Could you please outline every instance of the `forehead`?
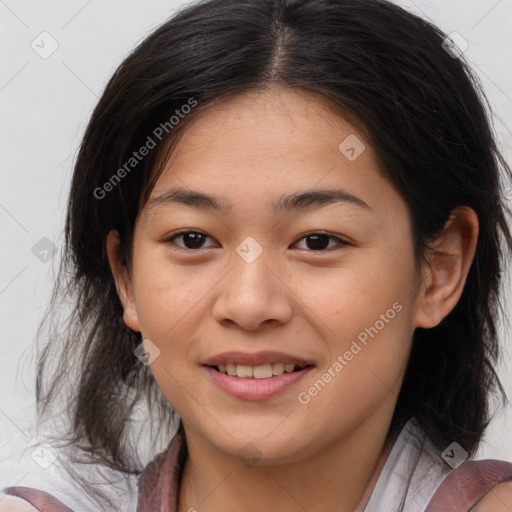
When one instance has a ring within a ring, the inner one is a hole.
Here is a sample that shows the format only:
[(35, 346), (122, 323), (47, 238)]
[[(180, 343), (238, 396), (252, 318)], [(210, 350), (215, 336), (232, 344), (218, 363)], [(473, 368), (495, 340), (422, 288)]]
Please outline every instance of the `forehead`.
[(252, 197), (275, 214), (301, 206), (340, 203), (369, 210), (368, 191), (382, 195), (382, 188), (390, 186), (381, 171), (376, 154), (353, 124), (342, 117), (316, 95), (277, 88), (270, 90), (251, 92), (224, 99), (196, 115), (183, 132), (150, 195), (147, 208), (153, 210), (160, 205), (185, 204), (226, 213), (242, 203), (249, 209)]
[(236, 160), (238, 156), (251, 157), (253, 161), (258, 162), (268, 157), (274, 158), (282, 156), (294, 157), (287, 150), (293, 148), (297, 158), (301, 158), (301, 154), (315, 149), (323, 152), (327, 149), (338, 151), (338, 145), (346, 136), (351, 135), (363, 139), (354, 125), (335, 111), (332, 104), (318, 95), (300, 90), (295, 91), (288, 88), (276, 87), (262, 91), (252, 91), (222, 99), (197, 114), (185, 130), (178, 144), (181, 159), (187, 152), (194, 152), (197, 159), (209, 152), (215, 150), (215, 157), (221, 152), (227, 161)]

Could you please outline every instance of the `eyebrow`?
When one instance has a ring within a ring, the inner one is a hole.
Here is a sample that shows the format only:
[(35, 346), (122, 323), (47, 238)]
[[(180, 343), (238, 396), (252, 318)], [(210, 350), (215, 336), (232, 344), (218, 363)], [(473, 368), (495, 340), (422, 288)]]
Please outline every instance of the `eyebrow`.
[[(271, 206), (274, 215), (292, 211), (316, 210), (325, 206), (339, 203), (352, 205), (364, 210), (372, 210), (366, 202), (342, 189), (315, 189), (317, 190), (301, 191), (281, 196)], [(188, 190), (179, 187), (170, 189), (162, 194), (149, 200), (148, 209), (159, 205), (182, 204), (199, 209), (215, 211), (227, 215), (233, 207), (232, 203), (221, 197), (193, 190)]]

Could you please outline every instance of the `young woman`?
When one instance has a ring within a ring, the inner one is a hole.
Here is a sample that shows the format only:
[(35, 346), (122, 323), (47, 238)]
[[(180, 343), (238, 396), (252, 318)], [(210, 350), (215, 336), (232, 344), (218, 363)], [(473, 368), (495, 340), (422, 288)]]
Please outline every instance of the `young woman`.
[[(512, 465), (500, 461), (470, 462), (489, 420), (488, 396), (501, 389), (494, 369), (499, 352), (497, 333), (501, 277), (512, 243), (503, 191), (511, 174), (491, 134), (485, 99), (469, 68), (436, 27), (384, 0), (210, 0), (188, 6), (150, 35), (119, 67), (105, 89), (86, 130), (74, 170), (66, 227), (66, 253), (56, 294), (67, 292), (76, 300), (60, 346), (55, 332), (41, 355), (37, 388), (43, 417), (65, 398), (70, 421), (66, 435), (39, 448), (48, 468), (45, 474), (6, 488), (0, 510), (80, 511), (105, 510), (178, 512), (231, 510), (336, 511), (499, 511), (512, 509)], [(144, 436), (165, 440), (149, 464), (142, 463), (132, 423), (138, 411), (149, 418)]]

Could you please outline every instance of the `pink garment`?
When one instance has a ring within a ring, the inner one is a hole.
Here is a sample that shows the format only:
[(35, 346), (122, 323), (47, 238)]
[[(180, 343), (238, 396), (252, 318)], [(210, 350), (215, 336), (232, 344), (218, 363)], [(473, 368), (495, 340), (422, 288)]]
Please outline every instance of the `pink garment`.
[(448, 473), (430, 501), (425, 512), (466, 512), (494, 487), (503, 482), (512, 481), (512, 464), (504, 461), (490, 460), (467, 461)]
[[(158, 455), (144, 468), (139, 481), (139, 490), (137, 502), (137, 512), (176, 512), (178, 504), (177, 500), (179, 475), (181, 470), (179, 460), (181, 450), (185, 448), (183, 434), (179, 429), (166, 450)], [(38, 489), (20, 486), (5, 488), (5, 494), (22, 498), (41, 512), (75, 512), (59, 500), (48, 493)]]
[(10, 487), (5, 490), (6, 494), (22, 498), (41, 512), (73, 512), (73, 511), (57, 499), (44, 491), (27, 487), (18, 486), (16, 487)]
[[(512, 463), (496, 460), (482, 460), (478, 461), (466, 461), (457, 468), (449, 472), (435, 492), (424, 512), (467, 512), (475, 503), (495, 486), (506, 481), (512, 481)], [(137, 512), (177, 512), (178, 502), (178, 487), (180, 474), (182, 469), (180, 462), (186, 448), (182, 431), (178, 431), (166, 450), (161, 453), (147, 465), (140, 477), (137, 505)], [(32, 488), (16, 486), (7, 488), (4, 493), (24, 499), (41, 512), (73, 512), (70, 508), (46, 492)]]
[(139, 485), (139, 491), (137, 503), (137, 512), (176, 512), (178, 508), (178, 484), (181, 470), (179, 462), (180, 451), (184, 448), (185, 441), (182, 431), (179, 429), (168, 448), (147, 465), (142, 474)]

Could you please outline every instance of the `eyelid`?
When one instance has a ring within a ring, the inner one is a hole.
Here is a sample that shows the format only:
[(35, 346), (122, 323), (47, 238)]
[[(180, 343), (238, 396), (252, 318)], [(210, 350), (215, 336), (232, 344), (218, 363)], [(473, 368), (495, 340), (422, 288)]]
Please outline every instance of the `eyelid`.
[(334, 250), (343, 248), (343, 247), (351, 244), (346, 240), (337, 235), (332, 234), (321, 230), (317, 231), (310, 231), (304, 234), (300, 235), (296, 242), (292, 245), (294, 245), (306, 238), (310, 236), (317, 235), (321, 235), (325, 236), (330, 239), (334, 239), (338, 241), (338, 243), (336, 247), (328, 249), (316, 250), (312, 250), (304, 249), (304, 251), (311, 253), (328, 253)]
[(176, 244), (173, 240), (181, 235), (195, 233), (203, 235), (207, 238), (214, 239), (209, 235), (201, 230), (195, 229), (186, 229), (173, 233), (166, 237), (161, 241), (165, 244), (172, 243), (177, 245), (178, 249), (189, 252), (198, 252), (205, 249), (209, 249), (210, 247), (205, 248), (193, 249), (189, 249), (185, 247), (182, 247)]
[[(336, 235), (320, 230), (316, 231), (309, 231), (299, 236), (293, 244), (294, 245), (306, 238), (315, 235), (324, 235), (330, 239), (334, 239), (338, 241), (337, 247), (341, 248), (350, 244), (350, 242)], [(209, 234), (197, 229), (184, 229), (168, 236), (163, 239), (163, 243), (174, 243), (174, 239), (182, 235), (193, 233), (203, 234), (207, 238), (213, 239)], [(211, 247), (192, 249), (185, 248), (175, 244), (181, 250), (188, 252), (199, 252), (205, 249), (210, 249)], [(331, 249), (313, 250), (304, 249), (306, 252), (315, 253), (329, 252), (333, 250), (332, 247)]]

